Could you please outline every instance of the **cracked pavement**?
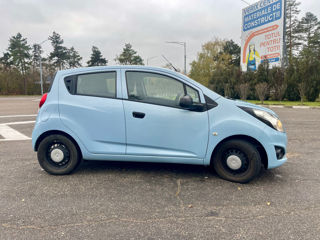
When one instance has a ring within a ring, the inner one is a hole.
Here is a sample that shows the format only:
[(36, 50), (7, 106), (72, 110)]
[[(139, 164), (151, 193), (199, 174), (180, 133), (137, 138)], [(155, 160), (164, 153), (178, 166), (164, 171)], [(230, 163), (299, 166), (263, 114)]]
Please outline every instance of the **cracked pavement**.
[[(280, 168), (268, 171), (263, 170), (257, 179), (245, 185), (228, 182), (220, 179), (206, 168), (198, 166), (139, 163), (100, 162), (85, 162), (74, 174), (66, 176), (50, 176), (38, 166), (36, 155), (32, 149), (30, 140), (20, 141), (0, 142), (0, 228), (0, 239), (318, 239), (320, 234), (320, 147), (320, 109), (300, 109), (276, 108), (275, 111), (280, 115), (288, 134), (288, 162)], [(35, 97), (18, 99), (0, 98), (0, 115), (36, 114), (38, 101), (34, 101)], [(31, 136), (32, 124), (11, 126), (27, 136)], [(31, 121), (34, 117), (28, 117), (0, 119), (0, 122)]]

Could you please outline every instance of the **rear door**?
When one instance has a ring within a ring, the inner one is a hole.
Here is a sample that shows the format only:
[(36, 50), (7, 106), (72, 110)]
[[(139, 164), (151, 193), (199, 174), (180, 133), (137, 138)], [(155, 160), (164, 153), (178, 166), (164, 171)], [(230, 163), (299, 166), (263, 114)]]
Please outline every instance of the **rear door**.
[(71, 76), (67, 76), (60, 82), (59, 107), (60, 117), (63, 123), (81, 139), (89, 152), (97, 154), (110, 154), (117, 155), (125, 154), (125, 123), (123, 107), (123, 103), (121, 99), (121, 90), (120, 71), (117, 69), (100, 72), (93, 72), (80, 74)]
[(141, 156), (150, 156), (156, 158), (183, 158), (186, 162), (198, 159), (199, 162), (203, 159), (206, 153), (208, 137), (208, 117), (206, 111), (198, 112), (186, 110), (179, 107), (179, 99), (186, 93), (193, 97), (193, 102), (204, 103), (204, 97), (200, 90), (183, 82), (170, 76), (154, 72), (130, 71), (123, 70), (122, 75), (124, 80), (122, 85), (127, 87), (123, 88), (124, 104), (126, 123), (127, 147), (127, 154), (132, 156), (136, 155)]

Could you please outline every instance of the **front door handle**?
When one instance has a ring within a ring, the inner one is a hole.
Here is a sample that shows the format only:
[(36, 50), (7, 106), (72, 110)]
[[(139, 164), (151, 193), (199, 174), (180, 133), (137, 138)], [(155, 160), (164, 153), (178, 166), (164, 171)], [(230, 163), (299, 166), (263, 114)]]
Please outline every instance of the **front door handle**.
[(132, 114), (134, 118), (140, 118), (141, 119), (145, 117), (145, 113), (139, 112), (133, 112)]

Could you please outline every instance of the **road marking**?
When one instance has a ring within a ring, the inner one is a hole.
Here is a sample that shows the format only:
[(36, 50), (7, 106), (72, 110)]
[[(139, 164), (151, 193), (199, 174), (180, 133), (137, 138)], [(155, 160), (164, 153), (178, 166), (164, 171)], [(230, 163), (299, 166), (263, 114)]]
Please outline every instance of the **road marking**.
[(38, 115), (36, 114), (31, 114), (27, 115), (5, 115), (1, 116), (0, 114), (0, 118), (9, 118), (24, 117), (34, 117)]
[(31, 140), (31, 138), (27, 138), (29, 139), (17, 139), (19, 140), (15, 139), (0, 139), (0, 143), (3, 142), (7, 142), (20, 141)]
[(30, 98), (26, 97), (0, 97), (0, 100), (6, 100), (4, 101), (11, 100), (30, 100), (39, 99), (36, 97), (28, 97)]
[(6, 141), (23, 140), (29, 140), (32, 139), (28, 137), (23, 134), (12, 128), (7, 125), (3, 124), (0, 124), (0, 135), (5, 138), (4, 139), (0, 139), (0, 141)]
[(12, 122), (4, 123), (0, 123), (0, 125), (16, 125), (29, 124), (37, 122), (35, 121), (22, 121), (20, 122)]
[(36, 122), (34, 121), (22, 121), (18, 122), (0, 123), (0, 135), (5, 139), (0, 139), (0, 142), (9, 141), (28, 140), (32, 139), (31, 138), (10, 127), (9, 125), (13, 125), (30, 124)]

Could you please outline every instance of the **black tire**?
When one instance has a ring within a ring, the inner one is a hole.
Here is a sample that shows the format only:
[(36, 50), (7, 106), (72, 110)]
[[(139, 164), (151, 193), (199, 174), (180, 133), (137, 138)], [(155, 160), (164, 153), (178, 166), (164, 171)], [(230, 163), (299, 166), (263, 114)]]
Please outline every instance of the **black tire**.
[[(212, 164), (214, 169), (219, 176), (224, 179), (230, 181), (240, 183), (248, 183), (258, 175), (261, 169), (261, 160), (260, 155), (256, 147), (252, 144), (246, 141), (236, 139), (225, 142), (219, 146), (213, 158)], [(227, 164), (227, 159), (232, 156), (236, 156), (236, 159), (240, 159), (241, 163), (239, 164), (241, 165), (239, 169), (233, 169)]]
[[(39, 163), (42, 168), (47, 172), (54, 175), (62, 175), (69, 174), (76, 169), (76, 167), (80, 164), (81, 160), (81, 155), (78, 150), (74, 143), (68, 138), (62, 135), (55, 134), (45, 137), (41, 142), (39, 146), (37, 154)], [(54, 153), (57, 152), (59, 158), (55, 158)], [(61, 157), (63, 157), (61, 161), (60, 160)], [(52, 160), (55, 159), (56, 161)], [(55, 150), (55, 152), (52, 151)]]

